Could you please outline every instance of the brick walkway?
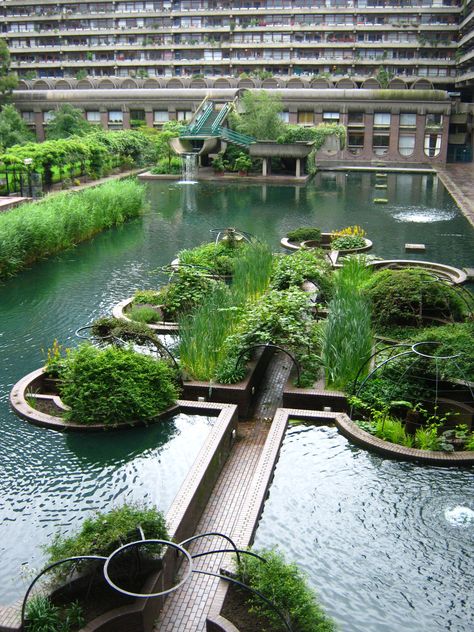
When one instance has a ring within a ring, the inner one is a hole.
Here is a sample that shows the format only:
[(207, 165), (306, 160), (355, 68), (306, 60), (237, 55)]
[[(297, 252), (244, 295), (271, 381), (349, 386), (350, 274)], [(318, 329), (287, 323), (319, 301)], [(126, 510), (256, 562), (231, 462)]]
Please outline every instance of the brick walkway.
[(436, 165), (435, 169), (443, 183), (451, 194), (464, 214), (474, 227), (474, 163), (455, 163), (437, 166)]
[[(270, 425), (267, 420), (272, 418), (280, 402), (282, 387), (288, 376), (291, 363), (287, 358), (279, 354), (270, 365), (255, 409), (253, 421), (239, 422), (239, 438), (223, 470), (196, 530), (197, 533), (216, 531), (222, 532), (232, 537), (240, 547), (248, 544), (241, 539), (240, 518), (244, 511), (253, 480)], [(202, 575), (194, 574), (186, 584), (168, 597), (161, 615), (154, 628), (155, 632), (199, 632), (205, 630), (205, 622), (219, 584), (219, 579)], [(221, 567), (228, 565), (229, 555), (223, 553), (196, 559), (194, 568), (218, 573)], [(192, 554), (214, 548), (227, 548), (224, 540), (216, 538), (207, 538), (191, 545), (189, 549)]]

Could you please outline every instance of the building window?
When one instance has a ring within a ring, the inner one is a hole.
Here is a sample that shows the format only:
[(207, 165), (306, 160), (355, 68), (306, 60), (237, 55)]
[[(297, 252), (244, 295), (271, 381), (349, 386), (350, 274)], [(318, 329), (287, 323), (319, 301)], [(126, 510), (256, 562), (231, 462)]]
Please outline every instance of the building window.
[(192, 112), (187, 110), (177, 110), (176, 112), (177, 120), (180, 121), (187, 121), (191, 120), (192, 116)]
[(22, 117), (25, 122), (29, 124), (34, 124), (35, 120), (34, 112), (32, 111), (23, 111), (22, 113)]
[(348, 115), (348, 123), (349, 125), (354, 124), (363, 124), (364, 120), (364, 113), (362, 112), (349, 112)]
[(374, 134), (373, 139), (373, 153), (379, 156), (381, 155), (385, 155), (388, 153), (389, 143), (389, 134)]
[(43, 118), (44, 124), (46, 124), (50, 122), (54, 119), (55, 115), (54, 111), (46, 111), (48, 112), (43, 112)]
[(335, 123), (339, 122), (340, 117), (340, 113), (338, 112), (323, 112), (323, 121), (327, 122), (331, 122)]
[(121, 111), (109, 111), (108, 114), (108, 120), (109, 124), (119, 124), (123, 123), (123, 112)]
[(169, 112), (166, 110), (155, 110), (153, 114), (153, 118), (154, 124), (159, 125), (163, 124), (169, 121)]
[(360, 154), (362, 151), (364, 143), (364, 132), (348, 132), (348, 150), (350, 154), (356, 155)]
[(298, 124), (303, 125), (313, 125), (314, 121), (314, 113), (311, 111), (298, 111), (298, 115), (297, 120)]
[(440, 134), (426, 134), (424, 141), (424, 151), (426, 156), (431, 157), (435, 157), (439, 155), (441, 147), (441, 143), (442, 135)]
[(426, 127), (441, 127), (443, 120), (442, 114), (438, 114), (430, 113), (426, 115)]
[(401, 113), (400, 116), (400, 126), (403, 127), (416, 127), (416, 114), (414, 113)]
[(100, 123), (101, 121), (100, 111), (87, 111), (86, 114), (86, 118), (88, 122), (93, 123)]
[(288, 111), (284, 111), (279, 113), (279, 117), (282, 122), (288, 124), (289, 122), (289, 113)]
[(400, 155), (405, 156), (410, 156), (413, 154), (415, 146), (415, 134), (400, 134), (399, 139), (399, 151)]
[(391, 118), (391, 114), (389, 113), (375, 113), (374, 116), (374, 126), (382, 127), (386, 127), (390, 126)]

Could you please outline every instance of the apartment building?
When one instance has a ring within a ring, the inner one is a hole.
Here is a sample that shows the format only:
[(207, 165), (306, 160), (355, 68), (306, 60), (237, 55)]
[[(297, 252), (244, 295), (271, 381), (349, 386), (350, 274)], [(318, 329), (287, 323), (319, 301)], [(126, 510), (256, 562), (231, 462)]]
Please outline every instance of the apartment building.
[[(12, 67), (22, 79), (75, 79), (105, 77), (140, 78), (203, 77), (210, 78), (247, 76), (310, 79), (323, 76), (335, 82), (346, 76), (360, 86), (366, 79), (377, 75), (383, 66), (387, 78), (400, 78), (409, 83), (427, 77), (435, 87), (451, 89), (455, 86), (460, 23), (467, 38), (472, 25), (472, 2), (463, 3), (459, 0), (171, 0), (148, 0), (126, 1), (98, 0), (91, 2), (44, 0), (0, 0), (2, 34), (10, 47)], [(466, 71), (470, 63), (465, 54), (461, 58)]]

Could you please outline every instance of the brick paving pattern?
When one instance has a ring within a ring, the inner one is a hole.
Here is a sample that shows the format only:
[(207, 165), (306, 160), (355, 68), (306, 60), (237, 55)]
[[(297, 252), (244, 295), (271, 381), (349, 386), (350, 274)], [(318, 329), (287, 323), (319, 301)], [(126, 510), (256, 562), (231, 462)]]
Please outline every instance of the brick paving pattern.
[[(254, 421), (239, 422), (239, 437), (215, 487), (209, 502), (196, 529), (197, 533), (218, 531), (230, 536), (235, 540), (238, 546), (242, 545), (240, 516), (243, 512), (261, 454), (270, 426), (267, 420), (271, 419), (280, 403), (282, 387), (289, 374), (291, 362), (282, 354), (278, 354), (269, 366), (254, 412)], [(205, 622), (218, 588), (219, 579), (195, 573), (186, 584), (168, 597), (161, 615), (154, 628), (155, 632), (197, 632), (205, 630)], [(229, 566), (230, 554), (217, 554), (196, 559), (194, 563), (195, 569), (216, 572), (223, 566)], [(190, 545), (189, 549), (192, 554), (216, 548), (227, 548), (224, 540), (217, 538), (206, 538)]]

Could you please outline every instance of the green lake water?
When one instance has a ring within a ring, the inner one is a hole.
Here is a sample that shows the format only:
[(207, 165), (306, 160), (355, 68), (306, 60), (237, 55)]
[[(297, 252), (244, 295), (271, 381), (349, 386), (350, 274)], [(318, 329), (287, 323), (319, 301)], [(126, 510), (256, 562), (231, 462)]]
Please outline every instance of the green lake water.
[[(75, 329), (111, 311), (112, 306), (138, 288), (153, 288), (167, 280), (155, 269), (170, 262), (180, 248), (193, 246), (210, 238), (209, 229), (235, 226), (268, 241), (276, 249), (287, 230), (303, 225), (318, 225), (325, 231), (360, 223), (374, 243), (373, 253), (389, 258), (408, 258), (403, 250), (405, 242), (426, 243), (427, 251), (418, 258), (474, 267), (474, 232), (435, 176), (388, 175), (386, 191), (374, 188), (375, 174), (322, 173), (306, 187), (245, 185), (217, 183), (181, 184), (163, 181), (149, 184), (150, 207), (144, 217), (109, 231), (58, 256), (38, 264), (0, 286), (0, 420), (2, 431), (0, 446), (0, 569), (1, 603), (7, 603), (22, 593), (24, 583), (18, 579), (25, 563), (34, 568), (41, 567), (43, 557), (40, 549), (58, 529), (75, 529), (86, 515), (96, 509), (105, 510), (126, 499), (153, 501), (166, 510), (210, 427), (208, 418), (177, 418), (172, 428), (153, 428), (108, 434), (67, 436), (30, 426), (12, 414), (7, 403), (10, 389), (20, 377), (44, 364), (44, 352), (56, 338), (63, 345), (76, 345)], [(381, 191), (390, 200), (386, 206), (372, 204), (373, 197), (381, 197)]]

